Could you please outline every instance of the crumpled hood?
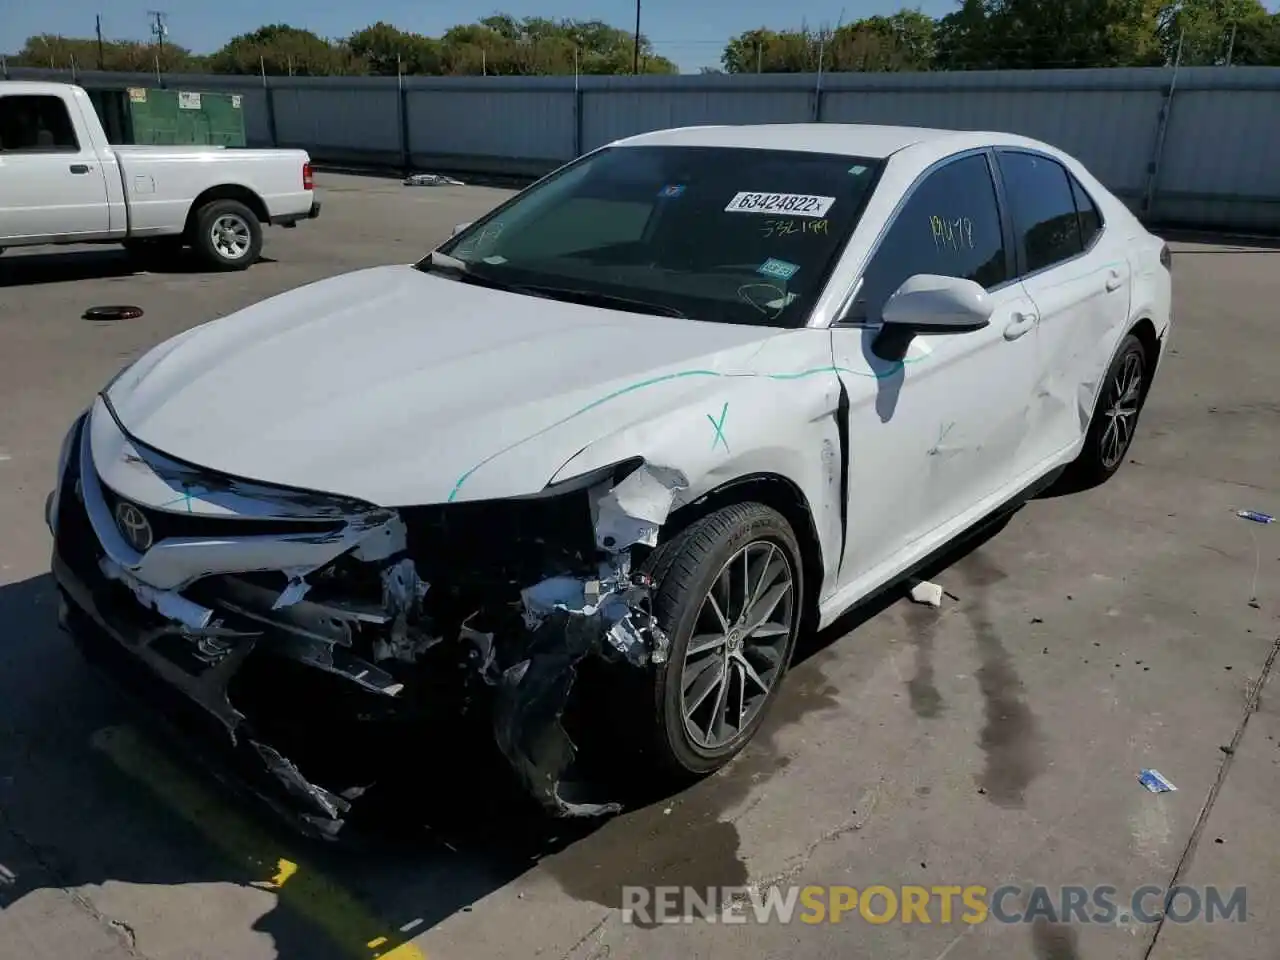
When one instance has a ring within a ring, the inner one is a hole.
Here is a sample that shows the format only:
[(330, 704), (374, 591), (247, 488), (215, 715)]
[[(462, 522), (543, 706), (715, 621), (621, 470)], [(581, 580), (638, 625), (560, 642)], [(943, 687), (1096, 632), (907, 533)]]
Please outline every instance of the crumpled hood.
[(564, 463), (594, 440), (716, 389), (718, 377), (688, 376), (689, 371), (737, 371), (776, 330), (639, 315), (510, 294), (394, 266), (360, 271), (291, 291), (179, 335), (153, 349), (110, 385), (105, 394), (125, 430), (143, 443), (178, 459), (250, 480), (352, 496), (384, 507), (525, 495), (540, 490)]

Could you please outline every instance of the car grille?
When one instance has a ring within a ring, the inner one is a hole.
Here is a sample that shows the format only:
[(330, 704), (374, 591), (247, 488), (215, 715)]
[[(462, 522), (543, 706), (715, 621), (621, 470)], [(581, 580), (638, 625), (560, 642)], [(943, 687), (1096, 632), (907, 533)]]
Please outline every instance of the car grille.
[(114, 518), (118, 503), (128, 502), (143, 514), (152, 528), (154, 543), (169, 538), (207, 538), (297, 534), (324, 534), (340, 531), (344, 525), (341, 521), (329, 518), (322, 520), (254, 519), (226, 516), (212, 516), (189, 513), (179, 513), (156, 509), (121, 497), (104, 485), (101, 490)]

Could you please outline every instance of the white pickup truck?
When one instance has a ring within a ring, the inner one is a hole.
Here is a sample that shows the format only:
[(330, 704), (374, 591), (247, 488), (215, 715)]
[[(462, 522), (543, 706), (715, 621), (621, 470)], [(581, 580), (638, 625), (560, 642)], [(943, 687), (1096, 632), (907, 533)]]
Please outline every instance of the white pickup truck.
[(5, 81), (0, 82), (0, 248), (43, 244), (120, 243), (144, 256), (189, 245), (212, 267), (223, 270), (245, 269), (260, 257), (263, 224), (290, 226), (318, 216), (309, 155), (302, 150), (225, 148), (209, 146), (111, 146), (88, 94), (78, 86), (57, 83)]

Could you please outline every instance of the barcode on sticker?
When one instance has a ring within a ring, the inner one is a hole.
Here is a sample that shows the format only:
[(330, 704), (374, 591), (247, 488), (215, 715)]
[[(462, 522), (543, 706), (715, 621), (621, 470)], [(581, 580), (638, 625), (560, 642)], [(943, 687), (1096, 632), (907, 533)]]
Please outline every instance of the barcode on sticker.
[(825, 217), (835, 201), (835, 197), (784, 193), (748, 192), (738, 192), (726, 207), (724, 212), (741, 212), (767, 214), (783, 214), (819, 218)]

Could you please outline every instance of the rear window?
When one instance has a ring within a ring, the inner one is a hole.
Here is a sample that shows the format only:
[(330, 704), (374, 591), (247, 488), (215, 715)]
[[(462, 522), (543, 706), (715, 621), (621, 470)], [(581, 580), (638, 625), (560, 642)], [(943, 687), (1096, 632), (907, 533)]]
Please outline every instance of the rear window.
[(610, 148), (588, 157), (516, 197), (445, 244), (440, 252), (466, 262), (472, 272), (513, 284), (588, 291), (658, 304), (698, 320), (781, 326), (802, 326), (858, 219), (881, 164), (878, 160), (798, 151), (656, 146)]

